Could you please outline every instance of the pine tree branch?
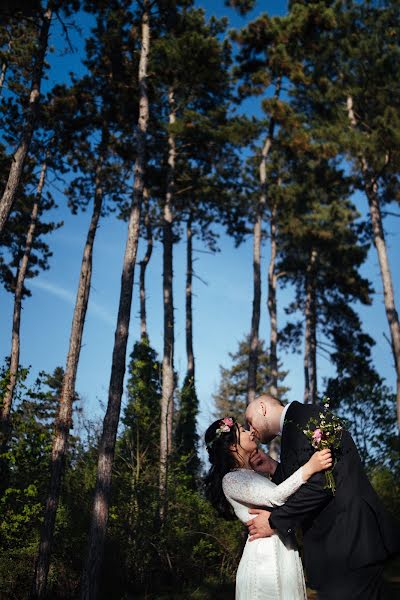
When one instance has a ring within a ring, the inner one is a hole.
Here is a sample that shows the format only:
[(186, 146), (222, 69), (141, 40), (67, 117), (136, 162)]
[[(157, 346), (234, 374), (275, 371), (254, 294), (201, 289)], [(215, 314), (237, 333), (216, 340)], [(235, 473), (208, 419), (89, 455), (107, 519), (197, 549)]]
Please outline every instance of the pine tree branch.
[(186, 192), (194, 189), (194, 185), (192, 185), (175, 192), (175, 196), (177, 196)]
[(384, 331), (383, 334), (384, 339), (388, 342), (388, 343), (392, 352), (393, 349), (393, 345), (391, 340)]
[(205, 285), (207, 286), (210, 284), (207, 281), (203, 280), (200, 276), (193, 272), (193, 277), (194, 277), (199, 280)]
[(60, 23), (64, 32), (65, 38), (70, 49), (71, 53), (75, 53), (76, 49), (73, 47), (69, 34), (67, 26), (61, 18), (58, 12), (54, 12), (56, 17)]
[(193, 249), (193, 252), (201, 253), (206, 254), (213, 255), (216, 253), (208, 250), (197, 249)]
[(400, 217), (400, 213), (396, 213), (389, 211), (382, 211), (382, 216), (389, 216)]
[(318, 344), (323, 346), (327, 346), (327, 347), (332, 349), (335, 350), (336, 350), (336, 349), (335, 345), (328, 343), (330, 342), (323, 341), (319, 341)]
[(316, 352), (319, 357), (327, 361), (330, 361), (330, 354), (328, 354), (328, 356), (325, 354), (320, 353), (317, 349), (317, 352)]

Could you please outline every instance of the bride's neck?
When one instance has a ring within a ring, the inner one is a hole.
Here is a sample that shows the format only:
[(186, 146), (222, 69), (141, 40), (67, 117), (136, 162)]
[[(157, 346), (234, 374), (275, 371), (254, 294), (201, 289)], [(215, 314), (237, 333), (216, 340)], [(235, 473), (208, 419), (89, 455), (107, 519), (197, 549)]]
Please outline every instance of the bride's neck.
[(244, 454), (239, 454), (239, 456), (241, 460), (240, 468), (243, 468), (252, 470), (252, 468), (250, 464), (250, 455)]

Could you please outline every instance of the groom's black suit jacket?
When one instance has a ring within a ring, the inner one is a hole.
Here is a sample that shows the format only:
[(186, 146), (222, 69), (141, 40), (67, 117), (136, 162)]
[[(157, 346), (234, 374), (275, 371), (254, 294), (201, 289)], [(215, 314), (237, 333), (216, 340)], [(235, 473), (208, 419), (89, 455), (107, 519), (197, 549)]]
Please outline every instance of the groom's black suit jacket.
[[(334, 469), (336, 491), (335, 495), (325, 488), (325, 476), (324, 472), (316, 474), (280, 507), (274, 509), (269, 519), (271, 526), (283, 536), (291, 535), (298, 527), (303, 531), (304, 561), (310, 585), (317, 588), (335, 578), (335, 574), (377, 563), (400, 551), (400, 531), (396, 523), (387, 513), (365, 474), (357, 449), (349, 433), (344, 430), (339, 450), (334, 452), (337, 462)], [(305, 405), (295, 401), (289, 407), (286, 414), (281, 439), (281, 461), (272, 480), (278, 484), (288, 477), (302, 465), (308, 461), (314, 451), (303, 431), (311, 417), (318, 418), (321, 407), (310, 405)]]

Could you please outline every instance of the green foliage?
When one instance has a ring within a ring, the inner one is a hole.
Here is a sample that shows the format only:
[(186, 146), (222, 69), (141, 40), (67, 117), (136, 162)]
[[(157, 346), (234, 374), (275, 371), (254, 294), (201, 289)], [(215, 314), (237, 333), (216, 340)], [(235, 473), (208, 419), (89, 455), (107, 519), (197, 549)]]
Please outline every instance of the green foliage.
[(378, 467), (387, 468), (393, 473), (400, 473), (400, 461), (399, 444), (396, 423), (396, 396), (383, 382), (378, 376), (373, 381), (366, 370), (366, 375), (358, 381), (354, 387), (349, 385), (348, 381), (339, 379), (329, 379), (327, 387), (327, 392), (338, 415), (343, 417), (347, 420), (349, 429), (360, 453), (363, 462), (367, 469), (372, 470)]
[(190, 375), (186, 375), (179, 398), (179, 408), (175, 432), (175, 448), (176, 458), (187, 477), (191, 478), (194, 484), (200, 467), (200, 461), (198, 455), (198, 447), (199, 437), (196, 431), (196, 420), (199, 408), (199, 403), (193, 379)]
[(175, 439), (187, 445), (188, 453), (177, 452), (170, 466), (168, 485), (168, 518), (161, 528), (159, 518), (158, 472), (159, 446), (160, 365), (148, 339), (144, 338), (135, 344), (129, 368), (130, 375), (127, 386), (128, 398), (123, 417), (123, 427), (118, 438), (113, 478), (113, 493), (101, 586), (102, 598), (139, 596), (149, 590), (158, 597), (172, 593), (177, 597), (202, 584), (205, 579), (233, 581), (240, 547), (240, 531), (242, 527), (239, 522), (227, 528), (225, 522), (218, 518), (202, 494), (197, 454), (188, 444), (197, 442), (195, 420), (197, 405), (193, 401), (194, 387), (186, 379), (184, 389), (186, 395), (181, 402)]
[[(57, 412), (59, 395), (63, 377), (63, 368), (57, 367), (52, 374), (41, 371), (31, 388), (26, 382), (30, 369), (20, 368), (12, 418), (13, 426), (12, 435), (7, 453), (3, 458), (7, 468), (7, 477), (1, 482), (4, 486), (0, 500), (0, 590), (6, 589), (13, 592), (15, 598), (26, 598), (29, 592), (33, 566), (38, 543), (44, 503), (47, 493), (54, 421)], [(57, 516), (55, 564), (59, 560), (63, 568), (60, 572), (68, 579), (68, 553), (63, 554), (59, 547), (60, 537), (66, 546), (72, 546), (77, 537), (83, 538), (83, 533), (81, 529), (74, 530), (74, 522), (79, 521), (83, 511), (79, 503), (73, 504), (82, 494), (82, 479), (76, 480), (73, 487), (75, 471), (68, 470), (68, 475), (65, 486), (74, 489), (68, 502), (64, 496)], [(79, 445), (76, 438), (72, 438), (68, 461), (69, 468), (76, 462)], [(0, 381), (0, 387), (4, 387), (8, 371), (3, 368), (3, 376)], [(12, 561), (13, 568), (9, 569)]]
[(225, 0), (225, 5), (236, 9), (242, 15), (244, 15), (253, 8), (255, 4), (255, 0)]
[(160, 427), (161, 371), (156, 353), (150, 345), (148, 338), (144, 337), (136, 343), (130, 356), (129, 375), (127, 386), (127, 402), (122, 419), (123, 428), (117, 442), (114, 469), (114, 480), (112, 500), (109, 518), (109, 538), (106, 549), (106, 569), (104, 575), (104, 589), (114, 581), (113, 572), (119, 572), (129, 586), (145, 584), (147, 579), (155, 576), (154, 567), (157, 557), (157, 550), (153, 536), (158, 534), (158, 470)]
[[(205, 11), (184, 0), (177, 2), (151, 2), (151, 60), (148, 84), (151, 117), (147, 137), (146, 181), (155, 240), (160, 233), (160, 199), (165, 198), (167, 135), (173, 133), (177, 152), (174, 196), (175, 240), (181, 235), (182, 223), (191, 220), (194, 236), (216, 252), (218, 236), (213, 224), (221, 221), (238, 244), (248, 232), (258, 200), (261, 143), (274, 125), (274, 143), (267, 162), (267, 212), (277, 208), (277, 282), (294, 287), (295, 300), (287, 309), (288, 315), (302, 315), (281, 329), (279, 343), (297, 349), (302, 341), (306, 289), (311, 252), (316, 249), (318, 258), (313, 276), (318, 351), (327, 353), (338, 374), (326, 383), (326, 391), (339, 415), (346, 417), (374, 486), (388, 508), (400, 518), (400, 469), (394, 395), (375, 371), (371, 358), (372, 338), (363, 331), (354, 303), (370, 304), (371, 284), (360, 273), (368, 251), (370, 232), (350, 199), (354, 189), (374, 180), (380, 202), (399, 201), (400, 128), (399, 109), (399, 2), (291, 1), (285, 18), (261, 14), (241, 30), (227, 34), (227, 19), (205, 18)], [(203, 497), (196, 426), (199, 405), (194, 382), (187, 376), (180, 391), (174, 434), (176, 450), (169, 466), (167, 519), (162, 527), (159, 521), (159, 460), (161, 369), (156, 352), (145, 337), (134, 345), (128, 369), (127, 399), (117, 437), (110, 514), (100, 589), (103, 600), (140, 598), (213, 600), (233, 596), (234, 578), (246, 532), (240, 522), (225, 523)], [(133, 126), (137, 119), (137, 80), (142, 2), (86, 0), (85, 7), (95, 24), (85, 46), (85, 75), (54, 87), (42, 100), (37, 127), (25, 165), (22, 184), (0, 248), (0, 277), (6, 291), (13, 292), (34, 196), (38, 171), (49, 149), (48, 165), (57, 179), (68, 172), (66, 199), (73, 214), (90, 206), (99, 183), (105, 200), (102, 215), (117, 210), (119, 218), (126, 218), (131, 204), (132, 171), (137, 149)], [(48, 483), (52, 437), (63, 373), (60, 367), (51, 374), (41, 372), (32, 388), (26, 384), (28, 369), (20, 368), (12, 417), (13, 429), (8, 452), (0, 458), (5, 469), (0, 500), (0, 596), (24, 600), (29, 593)], [(96, 475), (99, 425), (85, 421), (86, 439), (71, 438), (57, 519), (48, 590), (51, 600), (78, 598)], [(35, 2), (31, 11), (4, 17), (0, 34), (0, 64), (6, 73), (0, 101), (0, 182), (4, 190), (11, 154), (23, 132), (38, 33), (37, 15), (45, 3)], [(246, 401), (249, 344), (246, 338), (230, 356), (231, 366), (221, 368), (221, 381), (215, 396), (217, 416), (229, 414), (242, 420)], [(51, 252), (42, 237), (62, 224), (38, 221), (27, 278), (47, 268)], [(271, 375), (268, 352), (260, 341), (257, 394), (269, 389)], [(262, 118), (237, 117), (233, 102), (260, 96)], [(253, 0), (228, 0), (224, 3), (243, 15), (256, 6)], [(174, 92), (177, 123), (168, 125), (168, 93)], [(50, 193), (42, 197), (40, 216), (56, 207)], [(79, 2), (54, 3), (68, 16)], [(0, 399), (4, 396), (9, 374), (4, 368), (0, 378)], [(356, 123), (350, 124), (346, 102), (352, 97)], [(366, 158), (368, 169), (360, 170), (360, 155)], [(349, 159), (353, 169), (344, 169), (344, 159)]]
[[(304, 26), (314, 33), (304, 50), (304, 59), (307, 64), (307, 80), (296, 89), (295, 102), (299, 108), (306, 112), (318, 138), (331, 144), (340, 155), (350, 159), (356, 184), (361, 190), (374, 181), (381, 202), (399, 200), (399, 147), (398, 143), (399, 125), (399, 80), (394, 74), (398, 72), (400, 59), (399, 44), (399, 6), (396, 0), (382, 3), (372, 2), (354, 2), (336, 3), (333, 8), (334, 18), (323, 27), (314, 28), (315, 14), (322, 10), (321, 3), (293, 3), (293, 7), (299, 14)], [(355, 121), (351, 122), (348, 102), (351, 98)], [(362, 156), (366, 160), (367, 170), (362, 167)]]
[(122, 436), (122, 442), (127, 447), (133, 444), (139, 447), (144, 455), (148, 453), (153, 454), (159, 443), (160, 420), (161, 368), (156, 352), (150, 345), (148, 338), (144, 337), (143, 339), (135, 343), (134, 348), (130, 356), (131, 360), (129, 366), (129, 377), (127, 385), (127, 402), (122, 420), (125, 429)]
[[(210, 598), (223, 583), (230, 590), (241, 551), (243, 527), (239, 521), (229, 525), (217, 516), (202, 494), (200, 475), (197, 468), (194, 488), (195, 473), (184, 467), (178, 456), (171, 465), (169, 476), (169, 515), (162, 528), (158, 520), (158, 492), (160, 365), (148, 339), (144, 338), (135, 344), (131, 357), (127, 387), (127, 401), (118, 438), (113, 476), (113, 488), (101, 589), (101, 598), (139, 597), (149, 591), (159, 597), (173, 593), (177, 597)], [(52, 376), (41, 373), (34, 387), (25, 389), (16, 405), (14, 418), (15, 424), (9, 458), (13, 465), (11, 482), (0, 502), (0, 589), (21, 600), (28, 597), (47, 488), (52, 428), (62, 370), (56, 369)], [(69, 451), (68, 462), (56, 524), (53, 555), (49, 577), (49, 598), (76, 598), (79, 593), (79, 582), (89, 526), (92, 494), (95, 482), (97, 434), (90, 429), (86, 442), (75, 440)]]
[(397, 467), (397, 471), (393, 471), (389, 468), (382, 466), (376, 465), (370, 472), (369, 476), (372, 484), (380, 497), (387, 510), (393, 514), (400, 521), (400, 497), (399, 470)]
[[(295, 299), (284, 311), (289, 315), (295, 315), (300, 311), (302, 316), (296, 321), (289, 320), (280, 332), (279, 341), (282, 347), (297, 350), (302, 343), (304, 318), (308, 295), (312, 294), (312, 317), (315, 321), (315, 328), (317, 349), (335, 363), (340, 371), (345, 355), (360, 353), (361, 347), (365, 357), (369, 356), (374, 341), (362, 331), (361, 322), (351, 303), (357, 301), (367, 305), (371, 303), (372, 287), (370, 281), (361, 275), (360, 270), (367, 257), (369, 247), (368, 229), (350, 199), (350, 182), (336, 162), (323, 156), (320, 147), (316, 146), (289, 161), (290, 170), (283, 169), (281, 194), (286, 197), (285, 210), (280, 216), (278, 232), (279, 259), (278, 272), (282, 273), (281, 282), (285, 284), (292, 283), (295, 288)], [(315, 261), (312, 267), (311, 258), (314, 254)]]
[[(230, 368), (220, 367), (221, 378), (217, 392), (213, 396), (215, 402), (216, 410), (215, 417), (220, 418), (223, 416), (232, 416), (241, 423), (246, 409), (247, 395), (247, 381), (248, 365), (250, 346), (247, 338), (239, 342), (237, 351), (229, 354), (232, 363)], [(257, 373), (256, 392), (258, 394), (267, 391), (271, 376), (269, 357), (262, 340), (259, 341), (259, 361)], [(284, 394), (288, 389), (281, 386), (277, 389), (282, 400), (284, 398)], [(279, 374), (279, 379), (282, 380), (286, 374), (282, 370)]]

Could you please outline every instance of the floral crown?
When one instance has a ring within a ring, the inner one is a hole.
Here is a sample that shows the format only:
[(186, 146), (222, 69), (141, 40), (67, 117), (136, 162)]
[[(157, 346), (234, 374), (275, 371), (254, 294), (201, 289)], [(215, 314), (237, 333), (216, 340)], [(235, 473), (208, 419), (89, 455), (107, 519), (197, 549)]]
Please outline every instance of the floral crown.
[(215, 441), (224, 433), (228, 433), (235, 424), (235, 420), (231, 417), (225, 417), (219, 421), (220, 427), (216, 430), (215, 435), (215, 436), (211, 441), (206, 444), (207, 448), (211, 448)]

